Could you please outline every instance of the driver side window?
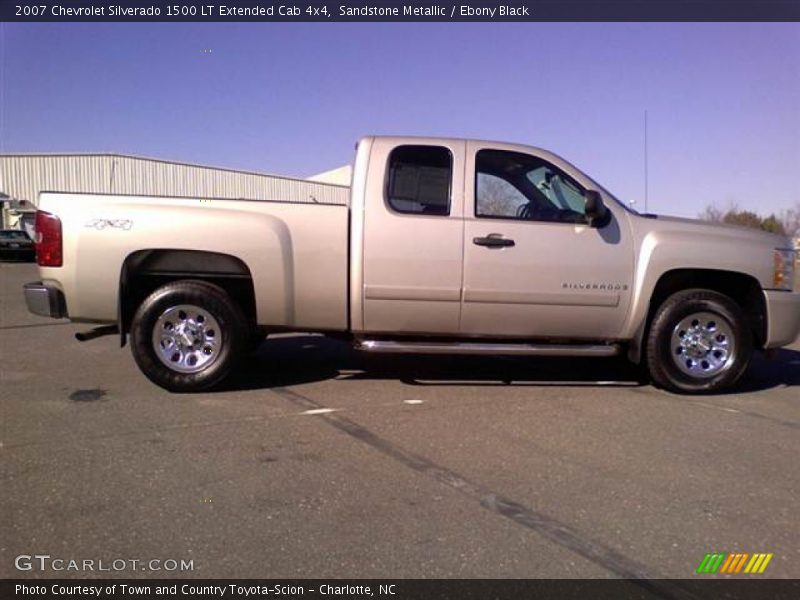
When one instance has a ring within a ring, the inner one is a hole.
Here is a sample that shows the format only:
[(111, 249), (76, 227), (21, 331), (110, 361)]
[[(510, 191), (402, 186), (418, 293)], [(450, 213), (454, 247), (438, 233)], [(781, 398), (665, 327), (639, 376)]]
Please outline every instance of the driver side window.
[(537, 157), (515, 152), (485, 149), (476, 153), (475, 213), (477, 217), (572, 223), (586, 223), (585, 210), (585, 190), (567, 175), (552, 165)]

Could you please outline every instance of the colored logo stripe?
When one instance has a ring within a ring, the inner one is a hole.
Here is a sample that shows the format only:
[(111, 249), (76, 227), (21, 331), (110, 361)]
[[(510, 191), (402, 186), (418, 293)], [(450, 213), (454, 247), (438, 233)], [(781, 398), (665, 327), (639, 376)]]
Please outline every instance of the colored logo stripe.
[(716, 553), (710, 554), (711, 553), (705, 555), (703, 560), (697, 569), (696, 573), (716, 573), (719, 567), (726, 555), (725, 553)]
[(768, 554), (762, 553), (760, 554), (754, 554), (744, 571), (746, 573), (763, 573), (773, 556), (772, 552)]
[(749, 556), (747, 553), (737, 553), (731, 555), (731, 558), (725, 563), (719, 573), (725, 573), (732, 574), (740, 572)]
[(737, 574), (743, 572), (749, 574), (759, 574), (764, 572), (767, 566), (773, 557), (773, 553), (756, 553), (752, 554), (746, 553), (707, 553), (697, 568), (696, 573), (701, 574)]
[(725, 573), (731, 566), (734, 561), (734, 560), (738, 560), (738, 556), (739, 555), (731, 553), (733, 554), (729, 554), (727, 559), (723, 564), (721, 570), (722, 573)]

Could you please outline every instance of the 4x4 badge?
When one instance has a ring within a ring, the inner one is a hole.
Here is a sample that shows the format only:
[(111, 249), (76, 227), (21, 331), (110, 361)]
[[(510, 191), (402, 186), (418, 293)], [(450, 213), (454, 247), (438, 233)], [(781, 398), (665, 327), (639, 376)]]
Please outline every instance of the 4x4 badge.
[(126, 219), (101, 219), (97, 218), (90, 221), (85, 224), (85, 227), (90, 228), (94, 228), (98, 230), (102, 230), (110, 227), (111, 228), (121, 229), (126, 231), (131, 229), (133, 224), (132, 220)]

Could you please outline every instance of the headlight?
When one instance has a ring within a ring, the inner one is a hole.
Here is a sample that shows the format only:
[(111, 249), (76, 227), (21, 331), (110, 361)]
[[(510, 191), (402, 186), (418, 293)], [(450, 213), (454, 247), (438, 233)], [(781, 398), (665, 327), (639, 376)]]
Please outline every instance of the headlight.
[(774, 268), (773, 283), (775, 289), (791, 291), (793, 289), (796, 252), (790, 249), (774, 249)]

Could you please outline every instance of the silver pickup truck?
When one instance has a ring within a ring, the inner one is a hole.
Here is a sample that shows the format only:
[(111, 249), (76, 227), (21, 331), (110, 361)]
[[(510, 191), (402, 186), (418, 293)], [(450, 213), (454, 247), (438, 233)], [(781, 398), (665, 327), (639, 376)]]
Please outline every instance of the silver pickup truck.
[(385, 353), (598, 356), (626, 353), (630, 360), (645, 365), (655, 384), (682, 393), (709, 392), (733, 385), (746, 369), (754, 351), (791, 344), (800, 332), (800, 294), (793, 291), (795, 255), (787, 238), (752, 230), (634, 212), (581, 171), (553, 153), (527, 146), (474, 140), (403, 137), (366, 137), (357, 144), (349, 206), (288, 202), (42, 193), (36, 218), (37, 255), (41, 281), (24, 286), (28, 310), (41, 315), (106, 325), (96, 332), (117, 332), (124, 346), (128, 335), (137, 365), (156, 384), (176, 392), (204, 390), (223, 380), (241, 355), (271, 332), (310, 331), (349, 337), (360, 350)]

